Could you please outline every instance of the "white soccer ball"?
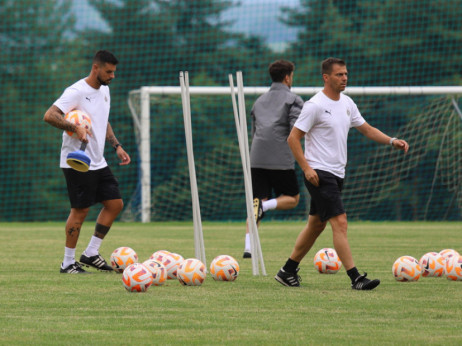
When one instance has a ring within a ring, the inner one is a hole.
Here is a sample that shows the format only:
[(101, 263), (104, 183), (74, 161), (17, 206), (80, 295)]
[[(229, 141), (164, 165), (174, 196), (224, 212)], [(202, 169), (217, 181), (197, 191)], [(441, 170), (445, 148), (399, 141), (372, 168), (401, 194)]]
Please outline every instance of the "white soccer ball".
[[(65, 115), (64, 119), (78, 126), (83, 127), (88, 130), (90, 130), (92, 126), (91, 119), (89, 115), (80, 110), (72, 110)], [(75, 132), (67, 131), (66, 132), (67, 134), (72, 137), (77, 138), (77, 134)]]
[(342, 267), (342, 263), (339, 258), (335, 250), (331, 248), (323, 248), (315, 254), (313, 262), (315, 267), (320, 273), (327, 274), (334, 274), (338, 272)]
[(170, 254), (170, 251), (164, 250), (158, 250), (151, 255), (149, 259), (158, 261), (162, 263), (167, 255)]
[(232, 256), (226, 255), (221, 255), (214, 258), (210, 265), (210, 273), (215, 281), (234, 281), (238, 276), (240, 268), (238, 263)]
[(119, 273), (123, 272), (125, 268), (134, 263), (138, 263), (138, 257), (136, 252), (132, 248), (128, 247), (120, 247), (115, 249), (111, 255), (110, 259), (111, 265), (114, 270)]
[(151, 273), (153, 277), (153, 283), (151, 283), (155, 286), (160, 286), (164, 284), (166, 280), (167, 276), (167, 271), (163, 264), (159, 261), (149, 259), (142, 263)]
[(421, 275), (424, 277), (440, 277), (444, 275), (445, 271), (445, 264), (446, 260), (437, 252), (429, 252), (420, 257), (419, 264), (421, 268)]
[(456, 250), (452, 249), (445, 249), (443, 250), (442, 250), (438, 253), (446, 260), (454, 256), (459, 256), (460, 254)]
[(136, 263), (131, 265), (127, 266), (123, 272), (122, 278), (123, 284), (127, 291), (132, 292), (144, 292), (152, 285), (153, 279), (151, 272), (141, 263)]
[(462, 256), (458, 255), (453, 255), (455, 256), (452, 256), (446, 260), (445, 272), (445, 276), (446, 276), (448, 280), (458, 281), (462, 281)]
[(177, 254), (178, 253), (169, 252), (169, 253), (162, 257), (163, 258), (161, 262), (163, 264), (167, 271), (167, 279), (176, 279), (177, 277), (177, 270), (179, 266), (184, 259), (181, 255)]
[(206, 269), (204, 264), (200, 260), (193, 258), (189, 258), (182, 261), (178, 268), (177, 273), (177, 277), (180, 283), (184, 285), (191, 286), (200, 286), (204, 281), (206, 277)]
[(394, 263), (392, 267), (392, 271), (394, 276), (397, 281), (405, 282), (410, 281), (416, 281), (420, 278), (421, 274), (421, 268), (418, 261), (414, 257), (410, 256), (400, 256)]

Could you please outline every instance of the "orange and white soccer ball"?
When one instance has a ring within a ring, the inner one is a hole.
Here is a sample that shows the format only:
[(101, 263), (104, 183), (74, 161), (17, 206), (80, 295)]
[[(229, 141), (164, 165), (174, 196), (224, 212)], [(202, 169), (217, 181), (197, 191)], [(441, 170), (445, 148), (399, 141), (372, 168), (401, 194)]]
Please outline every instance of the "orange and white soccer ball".
[(446, 260), (447, 260), (454, 256), (459, 256), (460, 254), (456, 250), (452, 249), (446, 249), (442, 250), (438, 253)]
[(136, 263), (131, 265), (127, 266), (123, 272), (122, 278), (123, 284), (127, 291), (132, 292), (144, 292), (150, 287), (153, 282), (153, 277), (151, 273), (142, 263)]
[(444, 275), (445, 271), (445, 264), (446, 260), (437, 252), (429, 252), (420, 257), (419, 264), (421, 268), (421, 275), (424, 277), (440, 277)]
[(153, 277), (153, 283), (151, 283), (155, 286), (160, 286), (164, 284), (166, 280), (167, 276), (167, 271), (162, 263), (159, 261), (149, 259), (142, 263), (151, 273)]
[(164, 250), (158, 250), (151, 255), (149, 259), (158, 261), (162, 263), (168, 254), (170, 254), (170, 251)]
[(221, 255), (214, 258), (210, 265), (210, 273), (215, 281), (234, 281), (238, 276), (240, 268), (238, 263), (232, 256), (226, 255)]
[(132, 264), (138, 263), (138, 257), (136, 252), (132, 248), (128, 247), (120, 247), (115, 249), (111, 255), (110, 259), (111, 265), (114, 270), (119, 273), (123, 272), (125, 268)]
[(458, 255), (453, 255), (455, 256), (452, 256), (446, 260), (445, 272), (445, 276), (446, 276), (448, 280), (458, 281), (462, 281), (462, 256)]
[(162, 263), (166, 269), (167, 271), (167, 279), (176, 279), (177, 277), (177, 270), (179, 266), (184, 259), (181, 255), (177, 254), (178, 253), (169, 252), (169, 253), (164, 256), (163, 255)]
[(177, 278), (182, 285), (189, 286), (200, 286), (204, 281), (206, 277), (206, 269), (204, 264), (200, 260), (193, 258), (189, 258), (182, 261), (178, 268), (177, 273)]
[(323, 248), (315, 254), (313, 262), (315, 267), (320, 273), (327, 274), (334, 274), (338, 272), (342, 267), (342, 263), (335, 250), (331, 248)]
[(397, 259), (393, 264), (392, 269), (393, 275), (397, 281), (405, 282), (410, 281), (416, 281), (420, 278), (421, 274), (421, 268), (418, 261), (414, 257), (405, 255), (407, 256), (402, 256)]
[[(88, 130), (91, 130), (92, 125), (90, 116), (80, 110), (74, 110), (67, 113), (64, 118), (65, 120), (70, 122), (78, 126), (83, 127)], [(67, 134), (72, 137), (77, 138), (77, 134), (75, 132), (67, 131), (66, 132)]]

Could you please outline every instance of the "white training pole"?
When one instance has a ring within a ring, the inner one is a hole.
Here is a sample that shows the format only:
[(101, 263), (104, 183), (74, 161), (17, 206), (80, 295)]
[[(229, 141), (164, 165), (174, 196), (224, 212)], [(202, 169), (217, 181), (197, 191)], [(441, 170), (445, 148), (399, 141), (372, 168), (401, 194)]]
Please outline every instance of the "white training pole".
[[(248, 187), (250, 198), (247, 202), (251, 204), (250, 205), (251, 214), (254, 214), (253, 209), (253, 199), (251, 175), (250, 157), (250, 153), (248, 141), (248, 137), (247, 126), (245, 102), (244, 91), (244, 87), (242, 71), (237, 71), (236, 75), (238, 91), (238, 97), (239, 111), (243, 142), (244, 142), (244, 149), (247, 174), (249, 178), (249, 182)], [(258, 267), (258, 260), (260, 263), (261, 271), (264, 276), (267, 276), (263, 258), (260, 241), (258, 230), (256, 223), (252, 223), (253, 232), (251, 234), (252, 255), (252, 260), (256, 261)], [(255, 260), (253, 258), (256, 257)]]
[(183, 112), (185, 131), (185, 135), (187, 150), (188, 165), (190, 178), (192, 203), (194, 234), (195, 257), (206, 265), (205, 250), (203, 238), (201, 217), (196, 175), (193, 151), (191, 116), (190, 104), (189, 83), (189, 78), (187, 70), (186, 73), (180, 72), (180, 82)]

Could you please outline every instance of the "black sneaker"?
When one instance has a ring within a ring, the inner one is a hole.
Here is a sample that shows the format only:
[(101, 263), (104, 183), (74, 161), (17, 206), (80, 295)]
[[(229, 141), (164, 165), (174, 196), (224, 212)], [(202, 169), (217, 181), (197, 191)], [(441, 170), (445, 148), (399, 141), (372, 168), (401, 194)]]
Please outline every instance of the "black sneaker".
[(354, 283), (352, 283), (352, 289), (359, 290), (371, 290), (378, 286), (380, 284), (380, 280), (376, 279), (372, 280), (366, 279), (367, 273), (363, 273), (365, 274), (361, 275), (355, 279)]
[(258, 198), (254, 198), (253, 203), (255, 219), (256, 223), (257, 223), (264, 217), (264, 213), (262, 207), (262, 201)]
[(80, 257), (80, 262), (86, 266), (95, 268), (101, 271), (107, 271), (105, 272), (113, 271), (113, 268), (107, 264), (103, 257), (99, 254), (90, 257), (86, 255), (85, 250)]
[(296, 269), (295, 273), (290, 273), (285, 271), (281, 268), (277, 274), (274, 278), (280, 283), (285, 286), (292, 287), (299, 287), (300, 285), (301, 278), (298, 274), (299, 268)]
[(252, 257), (250, 252), (245, 251), (243, 254), (243, 258), (251, 258)]
[(77, 274), (90, 274), (90, 273), (84, 270), (79, 262), (76, 262), (70, 265), (65, 268), (60, 267), (60, 273)]

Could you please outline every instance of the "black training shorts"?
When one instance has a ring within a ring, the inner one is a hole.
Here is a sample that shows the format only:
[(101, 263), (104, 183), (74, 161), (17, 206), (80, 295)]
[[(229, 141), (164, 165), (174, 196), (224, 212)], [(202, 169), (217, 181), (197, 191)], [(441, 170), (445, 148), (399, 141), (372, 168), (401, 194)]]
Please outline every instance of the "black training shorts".
[(252, 186), (254, 198), (265, 199), (270, 199), (272, 196), (272, 191), (274, 191), (275, 197), (279, 197), (280, 195), (295, 196), (299, 194), (299, 187), (296, 175), (295, 170), (276, 170), (257, 168), (251, 168)]
[(107, 165), (106, 167), (98, 170), (90, 170), (86, 172), (80, 172), (70, 168), (62, 168), (66, 180), (68, 193), (70, 202), (72, 208), (87, 208), (97, 203), (108, 200), (121, 199), (121, 195), (118, 182), (109, 167)]
[(311, 195), (310, 215), (319, 215), (321, 221), (324, 222), (335, 216), (345, 213), (344, 206), (341, 197), (341, 191), (343, 187), (344, 179), (338, 177), (332, 173), (321, 170), (315, 169), (319, 178), (319, 186), (317, 187), (310, 183), (308, 180), (304, 179), (305, 185)]

